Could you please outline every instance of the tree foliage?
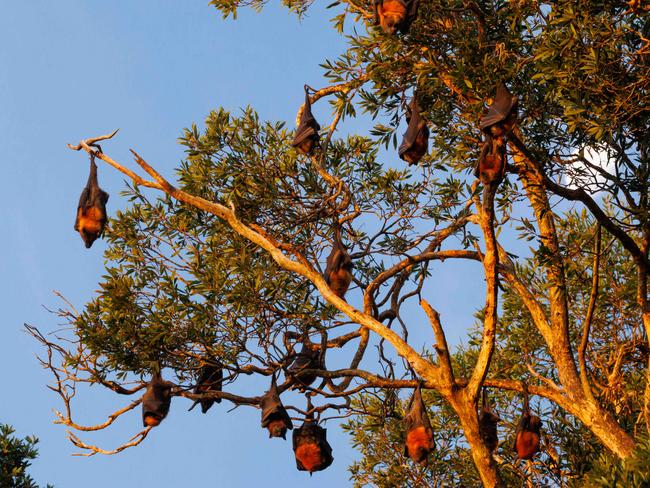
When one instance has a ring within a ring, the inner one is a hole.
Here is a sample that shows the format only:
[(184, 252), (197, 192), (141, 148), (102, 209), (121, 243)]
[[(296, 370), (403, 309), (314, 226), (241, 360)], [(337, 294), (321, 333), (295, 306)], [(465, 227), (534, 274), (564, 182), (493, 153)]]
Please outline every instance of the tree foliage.
[(28, 436), (23, 439), (19, 439), (13, 435), (15, 431), (12, 427), (6, 424), (0, 424), (0, 486), (8, 488), (39, 488), (27, 471), (32, 461), (38, 456), (38, 451), (35, 446), (38, 442), (37, 438), (32, 436)]
[[(106, 272), (97, 295), (82, 311), (59, 310), (70, 326), (68, 333), (53, 341), (30, 326), (29, 330), (51, 353), (44, 362), (58, 378), (54, 388), (67, 406), (60, 422), (76, 429), (69, 386), (96, 382), (123, 395), (141, 394), (150, 375), (160, 371), (175, 384), (172, 394), (196, 400), (208, 396), (257, 407), (261, 397), (238, 394), (237, 381), (241, 375), (277, 376), (285, 404), (295, 419), (360, 414), (348, 425), (365, 457), (351, 469), (358, 484), (418, 486), (462, 479), (465, 484), (504, 485), (535, 475), (547, 480), (581, 477), (589, 468), (595, 452), (603, 445), (622, 460), (633, 453), (636, 437), (650, 428), (648, 258), (650, 231), (648, 200), (648, 33), (642, 6), (634, 2), (424, 1), (408, 34), (389, 35), (372, 26), (371, 3), (351, 0), (331, 4), (334, 27), (347, 34), (348, 50), (321, 65), (330, 84), (311, 93), (312, 104), (329, 98), (333, 117), (323, 124), (321, 149), (308, 158), (291, 147), (292, 131), (282, 122), (262, 122), (251, 107), (236, 116), (218, 108), (210, 114), (201, 129), (194, 124), (179, 138), (187, 153), (172, 184), (136, 153), (135, 161), (151, 179), (143, 178), (102, 152), (95, 156), (132, 178), (129, 207), (115, 214), (109, 224)], [(502, 446), (509, 444), (519, 411), (516, 396), (527, 383), (558, 457), (553, 467), (542, 455), (542, 472), (521, 467), (505, 447), (493, 457), (479, 435), (477, 409), (481, 388), (488, 388), (503, 419)], [(447, 325), (434, 308), (445, 283), (437, 283), (434, 266), (455, 266), (459, 259), (476, 263), (476, 283), (485, 282), (485, 304), (466, 304), (477, 310), (475, 328), (466, 347), (452, 355), (444, 334)], [(477, 123), (501, 81), (520, 99), (517, 126), (508, 137), (507, 180), (484, 188), (471, 174), (482, 145)], [(422, 383), (433, 410), (438, 449), (427, 468), (410, 466), (393, 446), (401, 436), (399, 391)], [(406, 166), (394, 155), (409, 97), (417, 96), (430, 129), (430, 151), (417, 166)], [(321, 275), (338, 226), (355, 264), (353, 288), (344, 299), (334, 294)], [(307, 388), (315, 406), (299, 397), (290, 367), (308, 335), (319, 352), (318, 382)], [(226, 372), (222, 391), (192, 393), (200, 369), (206, 361), (220, 363)], [(336, 136), (339, 120), (356, 117), (370, 121), (366, 133)], [(94, 447), (73, 434), (72, 442), (91, 453), (114, 453), (142, 442), (150, 427), (114, 451)], [(265, 2), (211, 1), (227, 17), (243, 7), (261, 8)], [(416, 327), (428, 320), (433, 336), (423, 344), (412, 338)], [(285, 4), (300, 15), (310, 7), (308, 2), (288, 0)], [(529, 241), (526, 256), (513, 254), (516, 239)], [(91, 139), (72, 148), (94, 153)], [(132, 403), (100, 427), (137, 406)]]

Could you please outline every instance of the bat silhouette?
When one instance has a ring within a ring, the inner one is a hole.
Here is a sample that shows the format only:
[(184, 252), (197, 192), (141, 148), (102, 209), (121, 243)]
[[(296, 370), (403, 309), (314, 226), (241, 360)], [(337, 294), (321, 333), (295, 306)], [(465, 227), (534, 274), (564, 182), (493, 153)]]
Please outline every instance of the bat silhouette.
[(305, 84), (305, 101), (304, 106), (292, 145), (294, 147), (300, 152), (306, 155), (311, 155), (315, 147), (318, 147), (319, 143), (319, 134), (320, 126), (314, 117), (311, 110), (311, 104), (308, 92), (308, 88)]
[(429, 130), (426, 121), (421, 118), (419, 104), (418, 106), (417, 97), (414, 93), (409, 109), (407, 132), (406, 130), (401, 144), (398, 150), (399, 157), (410, 165), (417, 164), (420, 160), (428, 151), (428, 146)]
[(269, 438), (276, 437), (281, 437), (286, 440), (286, 432), (293, 429), (293, 424), (288, 414), (281, 401), (277, 387), (275, 376), (273, 376), (271, 386), (262, 398), (260, 404), (262, 409), (261, 426), (268, 429), (269, 433)]

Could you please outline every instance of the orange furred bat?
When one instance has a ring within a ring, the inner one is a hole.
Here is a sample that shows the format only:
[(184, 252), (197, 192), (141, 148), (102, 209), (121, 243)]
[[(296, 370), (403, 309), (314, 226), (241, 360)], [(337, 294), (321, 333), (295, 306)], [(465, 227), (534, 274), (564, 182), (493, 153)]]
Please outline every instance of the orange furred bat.
[(418, 385), (415, 390), (411, 399), (409, 411), (405, 418), (405, 421), (407, 430), (405, 442), (405, 454), (415, 462), (422, 464), (426, 464), (428, 456), (435, 447), (433, 436), (433, 430), (431, 426), (421, 394), (420, 386)]
[(419, 0), (374, 0), (375, 25), (380, 25), (383, 31), (388, 34), (394, 34), (397, 32), (404, 34), (408, 32), (410, 26), (417, 16)]
[(409, 113), (407, 117), (408, 122), (408, 126), (398, 151), (399, 157), (410, 165), (417, 164), (420, 160), (428, 151), (428, 146), (429, 130), (426, 121), (421, 118), (419, 106), (417, 100), (417, 95), (414, 93), (409, 109)]
[(167, 415), (170, 409), (171, 397), (171, 389), (173, 384), (162, 379), (159, 373), (153, 375), (142, 398), (142, 406), (143, 424), (145, 427), (150, 426), (158, 426)]
[(308, 92), (308, 88), (305, 84), (305, 101), (296, 132), (292, 145), (294, 147), (300, 152), (308, 156), (312, 155), (314, 148), (318, 147), (320, 139), (319, 134), (320, 126), (314, 117), (311, 110), (311, 104)]
[[(201, 368), (194, 391), (195, 394), (208, 393), (212, 391), (222, 391), (223, 373), (222, 365), (218, 363), (212, 364), (206, 364)], [(209, 399), (198, 400), (190, 407), (190, 411), (197, 403), (201, 403), (201, 409), (204, 414), (210, 409), (215, 402), (220, 404), (221, 398)]]
[(269, 433), (269, 438), (276, 437), (281, 437), (286, 440), (286, 432), (293, 429), (293, 424), (286, 410), (281, 402), (276, 382), (275, 375), (272, 378), (271, 387), (261, 399), (260, 404), (262, 411), (261, 426), (268, 429)]
[(486, 135), (484, 144), (474, 173), (477, 178), (478, 176), (485, 187), (492, 183), (500, 183), (505, 176), (506, 162), (506, 146), (503, 138), (493, 138), (489, 135)]
[(326, 269), (324, 275), (325, 280), (335, 294), (343, 299), (353, 278), (352, 272), (353, 266), (352, 260), (346, 249), (341, 238), (340, 224), (336, 223), (334, 227), (334, 241), (333, 248), (326, 262)]
[(293, 449), (295, 454), (297, 469), (301, 471), (308, 471), (310, 475), (314, 472), (323, 470), (330, 466), (333, 462), (332, 449), (326, 438), (326, 430), (316, 424), (312, 417), (307, 417), (302, 426), (294, 430), (292, 438), (293, 444)]
[(107, 219), (106, 208), (106, 204), (109, 198), (109, 194), (104, 191), (98, 186), (97, 173), (97, 167), (95, 163), (95, 155), (91, 153), (90, 158), (90, 173), (85, 187), (80, 196), (74, 228), (74, 230), (79, 232), (85, 244), (85, 248), (90, 248), (95, 240), (103, 234)]
[(498, 437), (497, 426), (500, 419), (496, 414), (491, 411), (487, 397), (487, 393), (483, 389), (482, 407), (479, 416), (479, 433), (485, 445), (490, 452), (494, 452), (498, 445)]
[(311, 342), (307, 334), (305, 334), (301, 351), (297, 354), (295, 359), (291, 365), (287, 368), (287, 374), (294, 379), (300, 390), (305, 389), (301, 387), (310, 386), (317, 378), (316, 374), (302, 372), (305, 370), (312, 369), (320, 369), (322, 365), (320, 359), (320, 349), (318, 345)]
[(514, 448), (516, 450), (518, 459), (532, 459), (536, 453), (540, 451), (540, 445), (541, 429), (542, 423), (540, 418), (532, 414), (529, 407), (529, 403), (527, 387), (524, 384), (524, 399), (523, 412), (516, 430)]

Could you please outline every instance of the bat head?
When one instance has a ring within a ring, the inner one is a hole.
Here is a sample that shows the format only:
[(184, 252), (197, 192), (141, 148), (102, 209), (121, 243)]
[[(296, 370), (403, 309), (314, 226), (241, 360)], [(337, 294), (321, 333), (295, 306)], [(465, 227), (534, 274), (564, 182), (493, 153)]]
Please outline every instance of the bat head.
[(413, 21), (417, 16), (418, 0), (374, 0), (375, 20), (375, 25), (379, 24), (384, 32), (388, 34), (394, 34), (398, 31), (405, 34)]
[(95, 240), (99, 237), (99, 233), (98, 232), (94, 232), (88, 231), (84, 229), (82, 229), (79, 231), (86, 248), (91, 248), (91, 247)]
[(280, 437), (286, 441), (286, 435), (288, 428), (287, 424), (284, 418), (276, 415), (273, 415), (268, 423), (266, 427), (267, 427), (269, 434), (269, 438)]

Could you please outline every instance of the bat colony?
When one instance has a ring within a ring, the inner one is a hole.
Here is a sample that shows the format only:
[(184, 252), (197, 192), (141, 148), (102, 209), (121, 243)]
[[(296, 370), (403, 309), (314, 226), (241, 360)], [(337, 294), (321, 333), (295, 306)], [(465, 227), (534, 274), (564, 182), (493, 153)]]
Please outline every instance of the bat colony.
[[(280, 394), (274, 373), (269, 390), (261, 397), (259, 405), (261, 412), (261, 427), (268, 430), (270, 438), (279, 437), (286, 440), (287, 430), (293, 430), (292, 443), (298, 470), (312, 472), (325, 469), (333, 463), (332, 449), (326, 438), (326, 429), (320, 427), (314, 419), (310, 398), (308, 396), (308, 412), (302, 425), (294, 430), (292, 420), (280, 399)], [(486, 186), (498, 185), (504, 177), (506, 168), (506, 139), (516, 123), (518, 98), (510, 93), (501, 82), (497, 87), (495, 96), (478, 123), (485, 139), (473, 174)], [(74, 228), (81, 235), (86, 248), (90, 248), (95, 240), (103, 235), (107, 219), (106, 204), (110, 196), (98, 186), (96, 159), (97, 152), (90, 153), (90, 174), (79, 200)], [(413, 392), (405, 419), (404, 455), (417, 463), (426, 464), (428, 456), (435, 448), (432, 427), (419, 384)], [(399, 157), (410, 165), (416, 165), (428, 152), (429, 129), (418, 102), (418, 94), (414, 93), (406, 114), (408, 126), (398, 150)], [(333, 245), (326, 262), (324, 278), (333, 293), (343, 300), (353, 279), (353, 262), (341, 237), (341, 226), (337, 220), (333, 225)], [(406, 34), (417, 15), (419, 0), (374, 0), (375, 23), (387, 34)], [(168, 414), (175, 384), (167, 381), (157, 372), (151, 376), (141, 400), (143, 424), (146, 428), (158, 426)], [(286, 370), (286, 376), (295, 388), (304, 391), (318, 378), (315, 370), (323, 369), (320, 346), (311, 342), (306, 332), (302, 340), (302, 347)], [(531, 460), (540, 449), (541, 419), (531, 413), (527, 389), (524, 384), (523, 411), (515, 433), (514, 449), (518, 459)], [(224, 378), (222, 365), (218, 360), (206, 360), (198, 373), (193, 393), (203, 397), (196, 400), (190, 410), (199, 403), (204, 414), (216, 403), (220, 403)], [(312, 156), (320, 147), (320, 126), (313, 115), (308, 85), (305, 85), (305, 99), (292, 145), (301, 155)], [(493, 454), (499, 445), (497, 427), (499, 418), (491, 409), (484, 389), (479, 416), (479, 433), (486, 448)]]

